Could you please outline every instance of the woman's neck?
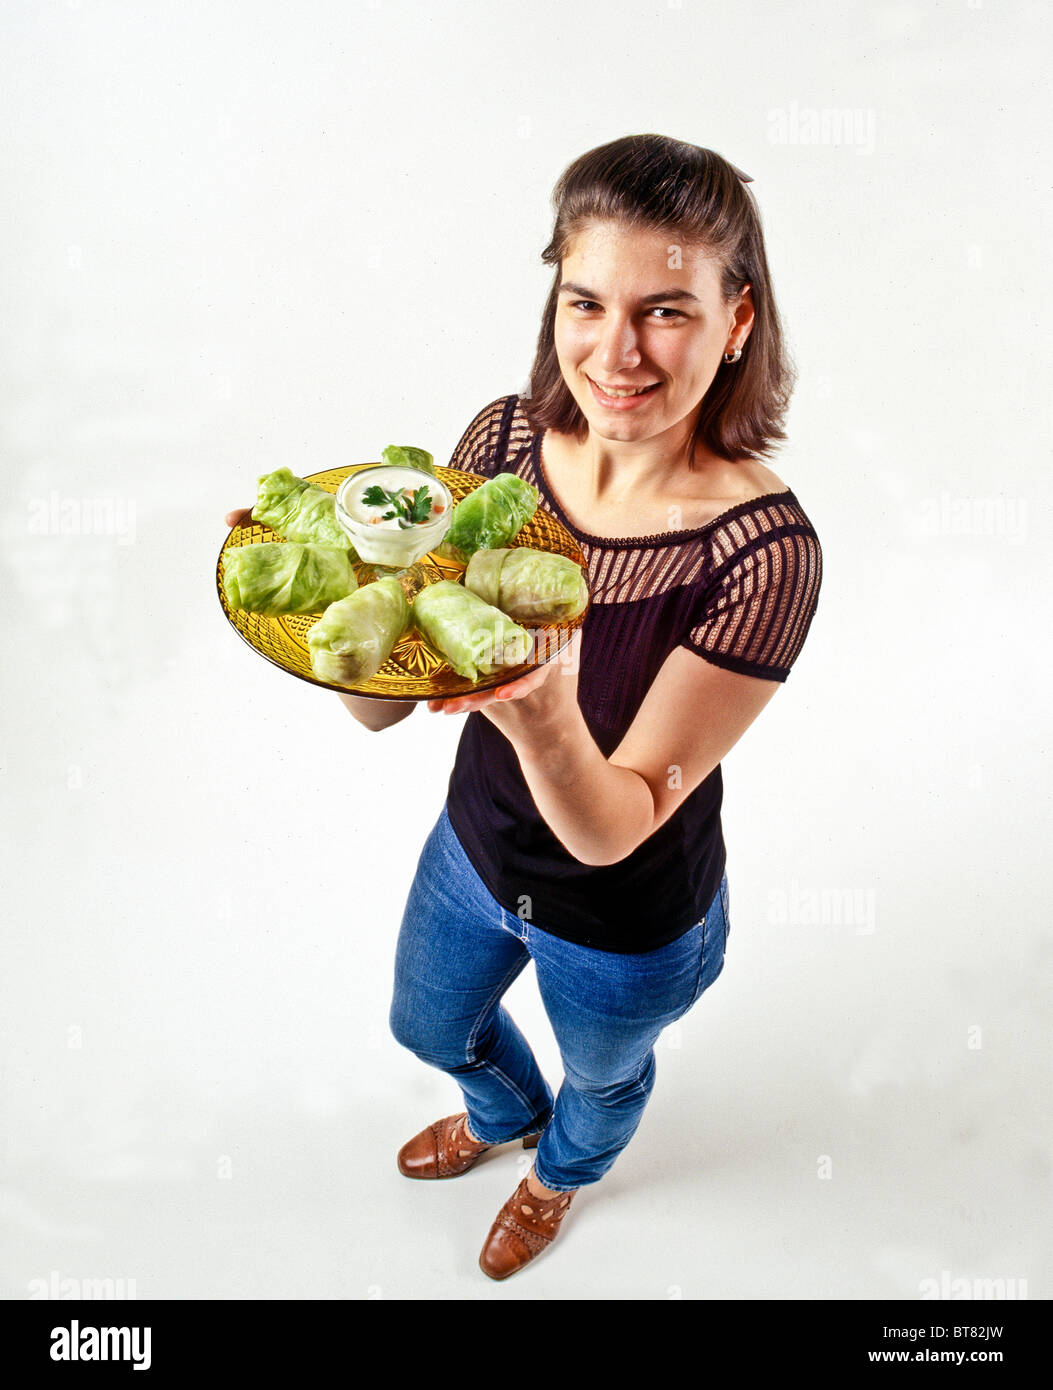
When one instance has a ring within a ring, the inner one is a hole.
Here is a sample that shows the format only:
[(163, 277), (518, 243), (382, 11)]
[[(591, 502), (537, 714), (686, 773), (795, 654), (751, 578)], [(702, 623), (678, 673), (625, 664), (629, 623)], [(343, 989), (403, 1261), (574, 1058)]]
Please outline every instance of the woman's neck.
[(584, 441), (559, 435), (557, 447), (562, 458), (573, 467), (580, 496), (597, 506), (614, 506), (629, 502), (661, 501), (672, 495), (709, 493), (729, 465), (693, 442), (693, 428), (680, 425), (650, 439), (639, 441), (609, 440), (590, 430)]

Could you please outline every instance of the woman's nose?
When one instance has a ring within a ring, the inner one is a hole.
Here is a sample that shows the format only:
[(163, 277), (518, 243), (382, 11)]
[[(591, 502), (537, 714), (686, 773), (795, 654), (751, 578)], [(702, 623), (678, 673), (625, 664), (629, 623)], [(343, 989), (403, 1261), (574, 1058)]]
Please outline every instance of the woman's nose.
[(637, 342), (637, 334), (631, 320), (628, 316), (619, 317), (611, 316), (603, 327), (601, 341), (598, 347), (597, 360), (605, 370), (613, 373), (624, 368), (632, 368), (639, 364), (641, 357)]

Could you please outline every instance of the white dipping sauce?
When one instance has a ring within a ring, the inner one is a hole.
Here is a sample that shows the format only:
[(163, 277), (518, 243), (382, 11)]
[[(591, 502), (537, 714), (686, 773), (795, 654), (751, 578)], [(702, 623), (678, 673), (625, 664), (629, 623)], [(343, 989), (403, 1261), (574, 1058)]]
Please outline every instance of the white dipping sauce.
[[(453, 498), (443, 483), (422, 471), (398, 465), (380, 465), (364, 469), (348, 478), (338, 491), (336, 512), (339, 522), (348, 535), (361, 559), (390, 567), (406, 567), (440, 543), (452, 519)], [(423, 520), (407, 524), (407, 518), (388, 500), (375, 504), (365, 502), (364, 495), (373, 486), (378, 486), (389, 494), (403, 493), (408, 512), (414, 493), (424, 486), (428, 490), (429, 508)], [(396, 512), (388, 518), (386, 512)]]
[(412, 494), (423, 486), (427, 487), (432, 501), (426, 520), (416, 525), (430, 525), (448, 510), (448, 500), (443, 487), (437, 480), (419, 471), (394, 465), (367, 470), (356, 478), (343, 499), (344, 509), (353, 520), (376, 527), (397, 530), (404, 529), (397, 515), (385, 520), (383, 514), (394, 509), (389, 501), (375, 505), (367, 504), (363, 499), (365, 493), (373, 486), (378, 486), (389, 493), (404, 492), (408, 503), (412, 501)]

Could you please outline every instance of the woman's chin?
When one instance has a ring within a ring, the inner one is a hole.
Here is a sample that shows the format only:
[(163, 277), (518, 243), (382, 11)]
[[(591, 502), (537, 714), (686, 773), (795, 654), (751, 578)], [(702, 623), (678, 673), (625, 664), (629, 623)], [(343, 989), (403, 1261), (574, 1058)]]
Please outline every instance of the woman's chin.
[(631, 414), (621, 415), (596, 410), (595, 407), (587, 411), (583, 411), (591, 433), (601, 438), (617, 441), (641, 440), (660, 434), (667, 427), (664, 422)]

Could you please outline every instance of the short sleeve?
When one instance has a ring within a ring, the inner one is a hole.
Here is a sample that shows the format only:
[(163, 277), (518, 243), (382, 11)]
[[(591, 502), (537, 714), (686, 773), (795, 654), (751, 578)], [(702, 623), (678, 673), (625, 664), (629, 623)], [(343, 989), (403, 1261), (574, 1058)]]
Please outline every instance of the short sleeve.
[(499, 398), (483, 408), (468, 426), (456, 447), (450, 460), (449, 467), (490, 477), (503, 468), (512, 421), (518, 401), (516, 394)]
[(796, 526), (765, 536), (729, 558), (706, 584), (687, 634), (680, 643), (714, 664), (736, 672), (784, 682), (802, 648), (817, 607), (822, 578), (822, 553), (818, 538), (811, 526)]

